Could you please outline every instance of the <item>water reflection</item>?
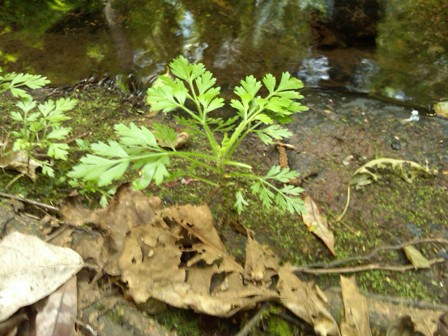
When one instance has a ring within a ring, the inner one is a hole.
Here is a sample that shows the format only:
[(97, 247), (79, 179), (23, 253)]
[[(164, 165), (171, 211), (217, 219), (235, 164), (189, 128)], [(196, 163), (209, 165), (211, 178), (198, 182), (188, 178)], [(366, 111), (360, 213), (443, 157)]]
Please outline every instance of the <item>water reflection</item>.
[(99, 78), (107, 74), (134, 74), (143, 88), (165, 69), (167, 62), (181, 53), (193, 61), (201, 61), (218, 76), (222, 85), (235, 85), (243, 75), (251, 73), (257, 76), (270, 72), (277, 75), (284, 71), (289, 71), (304, 79), (308, 86), (337, 87), (424, 105), (448, 95), (448, 20), (448, 4), (445, 0), (381, 1), (352, 0), (349, 4), (341, 0), (254, 0), (233, 1), (225, 0), (136, 0), (132, 1), (118, 0), (98, 1), (76, 0), (60, 0), (56, 2), (48, 0), (7, 0), (0, 3), (0, 62), (10, 70), (37, 72), (49, 76), (55, 84), (70, 84), (95, 73)]

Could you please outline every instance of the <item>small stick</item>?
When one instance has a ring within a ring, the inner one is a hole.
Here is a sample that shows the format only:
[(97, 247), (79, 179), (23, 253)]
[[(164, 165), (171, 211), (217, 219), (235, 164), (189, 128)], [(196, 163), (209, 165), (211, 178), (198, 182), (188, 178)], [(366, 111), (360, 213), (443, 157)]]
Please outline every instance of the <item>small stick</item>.
[(364, 260), (368, 260), (372, 259), (375, 255), (381, 251), (394, 250), (398, 250), (403, 248), (409, 245), (415, 245), (425, 243), (435, 243), (448, 244), (448, 240), (441, 238), (424, 238), (422, 239), (416, 239), (399, 244), (400, 245), (383, 246), (376, 248), (370, 253), (367, 255), (347, 258), (334, 261), (326, 264), (319, 263), (310, 264), (303, 268), (311, 269), (312, 268), (317, 268), (332, 267), (350, 262), (354, 262), (354, 261), (358, 262)]
[[(404, 272), (409, 270), (416, 269), (413, 265), (382, 265), (378, 263), (373, 263), (375, 264), (370, 264), (358, 266), (348, 267), (335, 268), (319, 269), (309, 269), (305, 267), (293, 267), (293, 272), (298, 272), (314, 274), (328, 274), (335, 273), (339, 274), (360, 272), (364, 271), (373, 270), (384, 270), (391, 271)], [(445, 262), (445, 259), (441, 258), (438, 258), (427, 261), (431, 267), (433, 264)]]
[(30, 204), (34, 205), (50, 210), (57, 212), (59, 212), (59, 208), (54, 206), (43, 203), (36, 201), (31, 200), (14, 195), (1, 192), (0, 193), (0, 197), (2, 197), (16, 200)]
[(247, 336), (258, 323), (261, 319), (266, 311), (269, 307), (269, 304), (265, 303), (262, 307), (244, 326), (236, 335), (237, 336)]

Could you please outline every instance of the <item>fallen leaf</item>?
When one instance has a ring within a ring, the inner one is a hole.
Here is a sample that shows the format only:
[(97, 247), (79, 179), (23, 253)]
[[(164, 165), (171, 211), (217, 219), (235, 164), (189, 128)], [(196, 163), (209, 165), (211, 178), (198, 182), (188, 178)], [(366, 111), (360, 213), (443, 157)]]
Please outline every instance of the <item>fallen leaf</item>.
[(372, 335), (369, 322), (369, 316), (367, 299), (358, 292), (355, 280), (354, 278), (348, 278), (341, 275), (340, 280), (345, 313), (344, 320), (341, 324), (341, 330), (342, 336), (365, 336)]
[(83, 266), (83, 260), (76, 252), (70, 249), (56, 246), (46, 243), (34, 236), (26, 235), (17, 232), (13, 232), (4, 238), (0, 243), (0, 321), (3, 321), (13, 314), (18, 309), (36, 302), (51, 293), (63, 284), (80, 270)]
[[(61, 213), (65, 222), (76, 226), (80, 226), (87, 223), (99, 227), (102, 231), (107, 233), (104, 239), (104, 247), (108, 255), (104, 270), (111, 275), (119, 275), (118, 260), (123, 248), (123, 240), (130, 229), (139, 225), (149, 223), (155, 219), (155, 209), (161, 206), (161, 200), (157, 197), (147, 197), (143, 193), (133, 190), (129, 184), (124, 184), (119, 189), (107, 208), (91, 210), (83, 207), (77, 198), (67, 198), (61, 208)], [(99, 265), (105, 262), (100, 260)]]
[(404, 251), (409, 261), (411, 262), (415, 269), (424, 268), (430, 268), (431, 266), (428, 260), (422, 255), (420, 251), (418, 251), (415, 247), (411, 245), (408, 245), (404, 247)]
[(305, 207), (306, 211), (302, 214), (302, 218), (309, 231), (313, 233), (321, 239), (329, 249), (333, 255), (336, 255), (334, 248), (334, 235), (332, 231), (328, 227), (327, 219), (321, 215), (318, 208), (316, 204), (310, 196), (306, 196), (304, 200)]
[(413, 161), (385, 158), (379, 158), (368, 162), (356, 170), (353, 174), (350, 180), (350, 185), (355, 187), (355, 189), (359, 189), (380, 179), (381, 175), (378, 171), (382, 169), (388, 169), (398, 173), (403, 179), (410, 183), (420, 174), (430, 175), (431, 174), (437, 174), (437, 171), (421, 165)]
[(246, 244), (246, 258), (245, 263), (244, 278), (250, 281), (259, 282), (268, 288), (272, 283), (272, 278), (278, 273), (279, 265), (279, 259), (274, 254), (269, 247), (260, 244), (252, 238), (250, 234), (248, 234)]
[(448, 101), (441, 101), (443, 102), (439, 102), (433, 105), (434, 110), (436, 114), (443, 117), (448, 118)]
[(36, 173), (36, 169), (42, 167), (41, 163), (29, 157), (26, 151), (16, 151), (9, 154), (0, 158), (0, 168), (7, 169), (15, 170), (28, 177), (34, 182), (35, 182), (37, 178)]
[[(329, 313), (325, 310), (325, 303), (321, 298), (321, 291), (309, 284), (303, 283), (293, 274), (290, 266), (281, 268), (277, 258), (267, 246), (259, 244), (252, 236), (248, 236), (245, 267), (238, 263), (227, 251), (215, 227), (213, 217), (208, 206), (204, 204), (197, 206), (191, 205), (175, 206), (161, 209), (160, 202), (153, 201), (141, 192), (133, 191), (127, 186), (123, 186), (106, 209), (90, 210), (77, 206), (65, 209), (67, 220), (82, 224), (84, 218), (107, 234), (105, 239), (114, 237), (123, 243), (114, 245), (116, 249), (113, 254), (107, 252), (108, 263), (118, 255), (118, 272), (123, 282), (127, 283), (129, 296), (141, 305), (151, 300), (157, 300), (173, 306), (215, 316), (228, 317), (239, 311), (252, 308), (262, 301), (281, 301), (297, 315), (313, 325), (317, 331), (325, 332), (329, 335), (338, 335), (337, 326)], [(86, 252), (92, 259), (101, 259), (105, 254)], [(101, 250), (107, 250), (111, 247), (105, 243)], [(285, 288), (291, 288), (290, 292), (285, 293)], [(79, 216), (75, 215), (79, 208)]]
[(437, 330), (435, 335), (438, 336), (448, 336), (448, 313), (445, 313), (441, 315), (438, 322)]
[(389, 326), (387, 330), (386, 336), (421, 336), (425, 335), (418, 332), (415, 330), (415, 326), (410, 316), (404, 316), (392, 322)]
[(61, 335), (68, 336), (73, 335), (75, 330), (75, 322), (77, 314), (77, 284), (76, 277), (73, 277), (57, 290), (44, 299), (34, 305), (37, 311), (35, 322), (35, 329), (29, 336), (57, 336)]
[(284, 266), (280, 267), (278, 275), (279, 277), (277, 288), (280, 293), (280, 300), (287, 308), (300, 318), (305, 321), (314, 326), (314, 331), (319, 335), (326, 335), (331, 336), (336, 335), (340, 335), (339, 329), (335, 320), (326, 308), (326, 303), (322, 299), (319, 291), (309, 283), (302, 282), (292, 271), (292, 267), (288, 262)]

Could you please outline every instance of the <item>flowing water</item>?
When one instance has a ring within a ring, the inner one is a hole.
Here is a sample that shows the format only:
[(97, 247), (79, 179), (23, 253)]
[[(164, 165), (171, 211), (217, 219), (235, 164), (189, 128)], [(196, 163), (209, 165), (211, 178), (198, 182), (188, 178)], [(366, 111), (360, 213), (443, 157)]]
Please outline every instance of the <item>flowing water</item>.
[(145, 89), (156, 76), (164, 72), (170, 60), (181, 53), (191, 60), (203, 62), (218, 78), (224, 89), (234, 85), (246, 74), (260, 76), (268, 72), (278, 74), (287, 70), (304, 80), (308, 87), (328, 87), (364, 93), (414, 106), (425, 107), (448, 97), (448, 3), (444, 0), (383, 1), (365, 0), (342, 1), (332, 0), (256, 0), (235, 2), (228, 0), (152, 0), (116, 1), (58, 0), (5, 0), (0, 3), (0, 60), (3, 68), (10, 71), (33, 72), (47, 75), (55, 85), (71, 85), (83, 79), (93, 76), (99, 80), (109, 76), (126, 90)]

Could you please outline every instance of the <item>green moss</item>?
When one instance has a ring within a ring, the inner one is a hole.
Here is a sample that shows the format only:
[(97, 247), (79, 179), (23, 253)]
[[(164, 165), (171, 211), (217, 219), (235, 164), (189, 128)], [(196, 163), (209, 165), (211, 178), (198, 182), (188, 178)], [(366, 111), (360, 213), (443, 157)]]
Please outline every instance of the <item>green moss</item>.
[(292, 331), (287, 322), (281, 318), (277, 316), (270, 316), (268, 320), (268, 325), (269, 335), (276, 336), (288, 336), (293, 335)]
[(199, 316), (192, 313), (188, 311), (179, 309), (172, 308), (161, 314), (155, 315), (155, 317), (161, 325), (165, 326), (168, 330), (176, 331), (179, 336), (201, 336), (199, 324)]

